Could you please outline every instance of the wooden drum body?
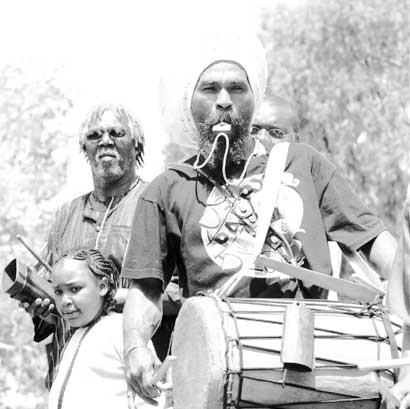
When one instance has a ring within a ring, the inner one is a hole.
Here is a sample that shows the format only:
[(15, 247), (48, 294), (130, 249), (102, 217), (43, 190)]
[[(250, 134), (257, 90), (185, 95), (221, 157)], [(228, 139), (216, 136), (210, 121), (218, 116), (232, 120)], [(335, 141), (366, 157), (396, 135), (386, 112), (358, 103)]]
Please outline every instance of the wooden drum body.
[(354, 366), (359, 362), (392, 359), (392, 333), (400, 333), (400, 325), (392, 323), (378, 306), (367, 309), (360, 305), (318, 300), (304, 300), (304, 304), (314, 312), (314, 342), (315, 360), (313, 372), (301, 372), (290, 370), (284, 371), (280, 356), (283, 328), (283, 317), (287, 306), (296, 300), (270, 299), (229, 299), (224, 301), (212, 296), (190, 298), (184, 303), (176, 322), (172, 352), (176, 357), (173, 371), (174, 409), (288, 408), (339, 408), (378, 408), (380, 404), (379, 387), (381, 381), (389, 388), (394, 382), (394, 374), (390, 371), (360, 371)]

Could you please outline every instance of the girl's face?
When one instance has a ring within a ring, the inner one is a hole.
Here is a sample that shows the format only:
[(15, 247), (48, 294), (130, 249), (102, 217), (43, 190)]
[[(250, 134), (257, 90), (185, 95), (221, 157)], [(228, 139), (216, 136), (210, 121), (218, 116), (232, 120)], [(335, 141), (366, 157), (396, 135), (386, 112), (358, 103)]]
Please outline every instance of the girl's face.
[(69, 323), (71, 327), (83, 327), (90, 323), (102, 310), (105, 295), (108, 293), (108, 281), (106, 277), (100, 278), (94, 275), (89, 269), (86, 262), (81, 260), (76, 260), (68, 258), (64, 258), (53, 267), (52, 284), (54, 289), (56, 306), (58, 311), (65, 320)]

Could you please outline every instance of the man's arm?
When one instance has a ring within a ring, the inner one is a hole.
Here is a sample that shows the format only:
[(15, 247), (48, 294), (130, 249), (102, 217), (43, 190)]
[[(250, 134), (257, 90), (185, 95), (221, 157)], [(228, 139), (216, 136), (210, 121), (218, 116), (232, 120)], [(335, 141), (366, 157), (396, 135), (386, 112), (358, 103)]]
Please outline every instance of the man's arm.
[[(402, 230), (397, 252), (392, 268), (392, 272), (389, 278), (388, 294), (387, 299), (392, 312), (402, 318), (404, 323), (403, 328), (402, 357), (410, 357), (410, 315), (408, 302), (410, 295), (409, 279), (410, 275), (410, 188), (408, 188), (404, 208), (404, 217), (402, 221)], [(391, 388), (391, 392), (401, 401), (400, 409), (410, 408), (410, 366), (405, 366), (400, 369), (398, 382)], [(386, 405), (387, 409), (395, 408), (394, 405)]]
[[(376, 269), (383, 278), (388, 279), (395, 279), (390, 275), (397, 248), (397, 243), (393, 236), (388, 231), (384, 231), (373, 240), (361, 248), (362, 251), (369, 261)], [(400, 409), (406, 409), (410, 408), (410, 367), (406, 366), (400, 369), (399, 377), (397, 383), (389, 391), (400, 401)], [(406, 358), (410, 357), (410, 327), (406, 323), (403, 327), (402, 358)], [(386, 409), (399, 409), (396, 403), (387, 395), (385, 403)]]
[[(171, 281), (166, 288), (162, 296), (162, 307), (164, 316), (175, 316), (177, 315), (181, 305), (181, 297), (179, 293), (179, 288), (177, 283)], [(114, 298), (119, 306), (124, 307), (128, 292), (128, 288), (119, 288), (116, 293)]]
[(154, 368), (158, 364), (158, 360), (154, 353), (147, 345), (161, 322), (162, 314), (162, 284), (160, 280), (156, 279), (142, 279), (140, 280), (132, 280), (128, 293), (124, 308), (123, 319), (124, 343), (124, 360), (126, 367), (126, 376), (128, 384), (132, 391), (137, 394), (148, 403), (155, 404), (154, 398), (159, 396), (158, 390), (154, 388), (151, 382), (154, 372)]
[(396, 251), (397, 247), (397, 241), (388, 231), (384, 231), (377, 236), (377, 237), (366, 244), (360, 248), (360, 249), (368, 260), (380, 275), (382, 278), (387, 279), (389, 278), (391, 268)]
[[(386, 404), (386, 409), (406, 409), (410, 408), (410, 366), (403, 366), (400, 370), (398, 381), (393, 386), (390, 390), (394, 397), (400, 401), (400, 406), (399, 408), (395, 402), (393, 402), (391, 398), (387, 397), (385, 404)], [(410, 358), (410, 327), (406, 323), (403, 328), (402, 358)]]

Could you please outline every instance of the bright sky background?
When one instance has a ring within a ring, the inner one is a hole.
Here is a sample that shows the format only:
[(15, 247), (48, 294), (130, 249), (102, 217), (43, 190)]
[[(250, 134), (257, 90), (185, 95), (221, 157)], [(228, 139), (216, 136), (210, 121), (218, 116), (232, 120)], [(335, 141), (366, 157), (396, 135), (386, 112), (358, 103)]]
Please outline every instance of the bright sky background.
[[(83, 116), (92, 106), (101, 101), (117, 101), (123, 103), (140, 118), (146, 135), (146, 153), (144, 170), (140, 173), (148, 181), (162, 171), (162, 149), (167, 140), (158, 110), (158, 82), (163, 69), (174, 60), (178, 50), (182, 52), (181, 65), (189, 60), (189, 50), (199, 45), (194, 41), (196, 32), (212, 30), (216, 27), (230, 26), (233, 30), (243, 27), (256, 31), (261, 7), (271, 7), (280, 0), (206, 0), (201, 2), (193, 0), (98, 0), (59, 0), (2, 0), (0, 7), (0, 66), (9, 63), (15, 65), (24, 64), (33, 76), (55, 77), (59, 86), (74, 101), (74, 108), (63, 126), (75, 133)], [(88, 167), (78, 151), (76, 141), (67, 141), (68, 148), (65, 154), (70, 157), (67, 185), (62, 189), (58, 202), (66, 200), (91, 188), (91, 179)], [(285, 1), (291, 6), (300, 4), (303, 0)]]

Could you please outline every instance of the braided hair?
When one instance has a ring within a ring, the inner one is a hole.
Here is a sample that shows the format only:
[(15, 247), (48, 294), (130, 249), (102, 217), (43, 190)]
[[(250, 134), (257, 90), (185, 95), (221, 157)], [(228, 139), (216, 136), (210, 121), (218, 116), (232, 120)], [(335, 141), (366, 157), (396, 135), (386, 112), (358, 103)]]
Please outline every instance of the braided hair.
[(114, 298), (116, 292), (119, 286), (119, 273), (115, 265), (111, 260), (104, 257), (101, 252), (95, 249), (82, 249), (77, 251), (70, 257), (75, 260), (84, 261), (91, 272), (98, 278), (106, 277), (108, 282), (108, 292), (104, 298), (103, 309), (103, 315), (114, 309), (116, 302)]

